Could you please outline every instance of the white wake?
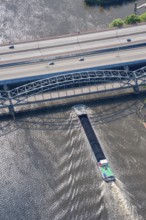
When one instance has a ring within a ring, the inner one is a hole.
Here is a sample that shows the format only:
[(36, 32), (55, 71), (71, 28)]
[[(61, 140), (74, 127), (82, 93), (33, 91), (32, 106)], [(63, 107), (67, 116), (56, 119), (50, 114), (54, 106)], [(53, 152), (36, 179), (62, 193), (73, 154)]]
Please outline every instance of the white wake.
[(101, 189), (104, 199), (106, 208), (108, 210), (109, 218), (111, 220), (134, 220), (144, 220), (143, 217), (138, 214), (137, 209), (132, 203), (132, 196), (127, 190), (124, 184), (120, 181), (116, 179), (116, 182), (108, 183), (102, 182), (101, 187), (100, 185)]

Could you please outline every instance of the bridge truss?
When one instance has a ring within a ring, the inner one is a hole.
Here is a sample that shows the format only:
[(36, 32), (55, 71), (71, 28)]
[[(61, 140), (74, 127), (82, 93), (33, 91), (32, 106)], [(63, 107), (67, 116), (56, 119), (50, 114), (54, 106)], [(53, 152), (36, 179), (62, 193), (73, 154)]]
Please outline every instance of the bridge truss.
[[(78, 95), (83, 94), (87, 94), (95, 92), (102, 92), (106, 90), (111, 91), (115, 89), (119, 89), (132, 87), (138, 91), (139, 85), (146, 85), (146, 67), (141, 68), (135, 71), (117, 70), (103, 70), (87, 71), (71, 73), (59, 75), (43, 79), (36, 81), (23, 85), (11, 90), (5, 89), (0, 91), (0, 108), (13, 107), (20, 105), (25, 105), (31, 103), (39, 102), (47, 100), (57, 99), (65, 97)], [(37, 101), (37, 97), (39, 98)], [(73, 91), (73, 93), (70, 92)]]

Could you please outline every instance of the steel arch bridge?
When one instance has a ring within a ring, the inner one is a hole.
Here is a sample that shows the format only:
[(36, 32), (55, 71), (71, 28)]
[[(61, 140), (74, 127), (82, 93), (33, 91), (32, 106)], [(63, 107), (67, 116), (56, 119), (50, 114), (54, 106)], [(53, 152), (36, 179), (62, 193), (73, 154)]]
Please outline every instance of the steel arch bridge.
[[(102, 92), (106, 90), (111, 91), (115, 89), (119, 89), (132, 87), (138, 89), (140, 85), (146, 84), (146, 66), (135, 71), (117, 70), (104, 70), (86, 71), (71, 73), (60, 75), (55, 76), (43, 79), (29, 83), (11, 90), (6, 89), (0, 91), (0, 108), (5, 108), (14, 107), (20, 105), (25, 105), (31, 103), (39, 102), (47, 100), (57, 99), (79, 95), (83, 94), (87, 94), (95, 92)], [(72, 94), (71, 91), (75, 91)], [(108, 85), (108, 88), (105, 86)]]

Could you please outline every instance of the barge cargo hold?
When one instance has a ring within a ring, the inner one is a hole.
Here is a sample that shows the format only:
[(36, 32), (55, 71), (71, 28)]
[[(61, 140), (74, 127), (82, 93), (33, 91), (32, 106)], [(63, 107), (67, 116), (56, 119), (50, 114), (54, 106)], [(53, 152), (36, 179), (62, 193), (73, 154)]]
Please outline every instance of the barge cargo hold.
[(88, 140), (91, 146), (97, 161), (97, 164), (98, 166), (103, 179), (104, 179), (105, 182), (108, 182), (115, 181), (115, 177), (106, 158), (98, 140), (92, 127), (87, 114), (86, 111), (86, 106), (82, 105), (76, 105), (78, 106), (74, 106), (73, 108), (78, 116), (80, 120), (82, 126), (84, 130)]

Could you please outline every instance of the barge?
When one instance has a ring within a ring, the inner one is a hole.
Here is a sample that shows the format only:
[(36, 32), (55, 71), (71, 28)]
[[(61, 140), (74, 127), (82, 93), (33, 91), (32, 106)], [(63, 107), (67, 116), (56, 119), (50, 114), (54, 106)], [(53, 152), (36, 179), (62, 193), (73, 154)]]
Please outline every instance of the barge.
[(72, 108), (75, 110), (75, 111), (80, 120), (80, 121), (85, 132), (88, 140), (91, 146), (94, 153), (95, 157), (97, 161), (97, 165), (99, 169), (101, 174), (104, 181), (107, 182), (115, 181), (115, 177), (109, 164), (106, 158), (99, 142), (95, 134), (91, 124), (88, 117), (86, 110), (86, 106), (82, 105), (77, 105)]

